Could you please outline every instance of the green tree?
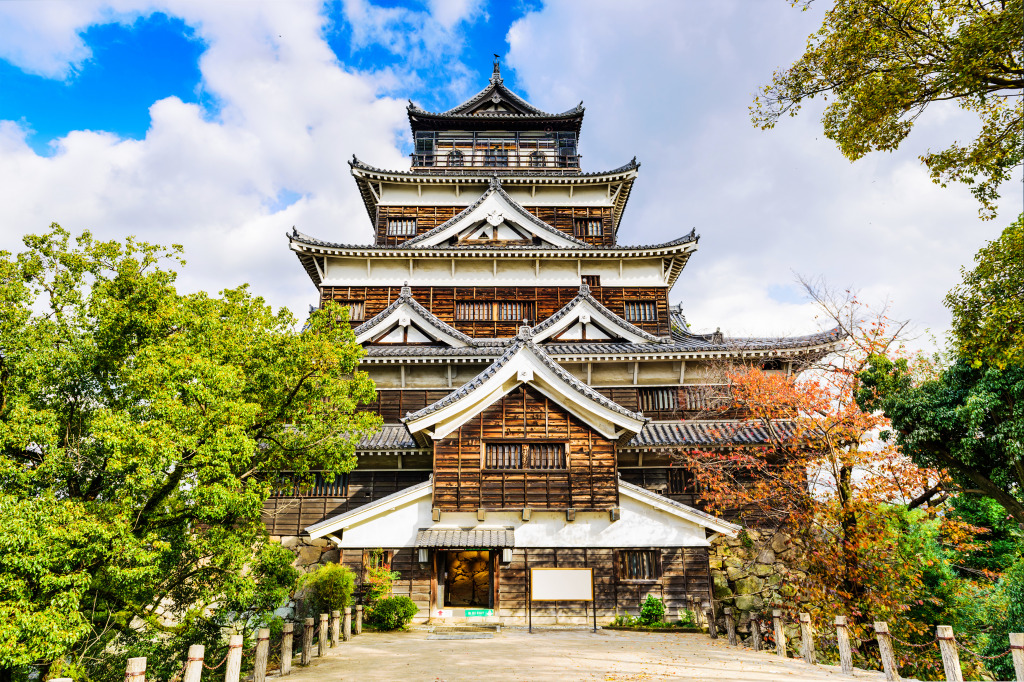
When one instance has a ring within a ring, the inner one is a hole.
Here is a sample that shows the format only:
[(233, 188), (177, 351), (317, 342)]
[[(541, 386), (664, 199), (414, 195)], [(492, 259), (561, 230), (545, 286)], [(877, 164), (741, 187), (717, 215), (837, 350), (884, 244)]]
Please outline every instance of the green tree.
[[(906, 139), (916, 120), (930, 105), (949, 100), (978, 115), (982, 126), (976, 138), (965, 144), (955, 141), (946, 149), (921, 155), (934, 181), (943, 186), (952, 181), (967, 184), (980, 203), (983, 218), (994, 218), (998, 189), (1024, 161), (1022, 138), (1024, 71), (1021, 37), (1024, 33), (1024, 0), (836, 0), (825, 16), (822, 27), (809, 38), (805, 53), (788, 69), (776, 72), (772, 81), (755, 100), (751, 109), (753, 122), (764, 129), (773, 127), (784, 114), (795, 115), (805, 101), (820, 96), (829, 101), (823, 116), (824, 134), (836, 143), (847, 158), (855, 161), (871, 151), (893, 151)], [(792, 0), (792, 4), (808, 6), (812, 0)]]
[[(87, 233), (74, 240), (56, 224), (46, 235), (25, 237), (26, 252), (0, 256), (0, 517), (0, 680), (30, 662), (102, 672), (108, 652), (158, 648), (190, 632), (217, 635), (218, 625), (232, 620), (244, 624), (279, 605), (295, 583), (290, 553), (269, 541), (261, 519), (262, 504), (284, 472), (304, 478), (316, 470), (343, 472), (353, 468), (355, 441), (379, 424), (379, 418), (356, 408), (374, 397), (374, 384), (356, 368), (362, 353), (349, 328), (346, 311), (333, 305), (311, 315), (303, 332), (287, 310), (274, 311), (244, 286), (215, 295), (177, 293), (173, 265), (180, 262), (180, 247), (166, 249), (129, 238), (122, 243), (97, 241)], [(166, 661), (182, 652), (167, 650)]]
[(1006, 228), (998, 239), (990, 242), (977, 253), (973, 271), (962, 270), (964, 280), (947, 295), (945, 302), (952, 312), (952, 332), (960, 355), (979, 368), (983, 363), (1002, 368), (1009, 366), (1024, 366), (1024, 213), (1015, 222)]

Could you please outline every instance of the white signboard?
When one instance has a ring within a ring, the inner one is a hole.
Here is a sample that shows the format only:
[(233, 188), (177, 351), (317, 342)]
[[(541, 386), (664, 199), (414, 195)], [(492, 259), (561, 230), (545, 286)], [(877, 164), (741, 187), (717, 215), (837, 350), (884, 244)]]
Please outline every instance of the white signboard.
[(531, 600), (538, 601), (560, 601), (564, 600), (593, 601), (593, 573), (591, 568), (531, 568)]

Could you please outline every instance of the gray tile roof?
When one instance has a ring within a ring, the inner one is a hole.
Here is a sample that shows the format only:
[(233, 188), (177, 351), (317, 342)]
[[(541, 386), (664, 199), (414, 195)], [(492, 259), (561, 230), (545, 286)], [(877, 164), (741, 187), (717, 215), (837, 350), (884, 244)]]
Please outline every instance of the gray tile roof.
[(660, 337), (655, 336), (626, 321), (615, 314), (593, 297), (587, 284), (582, 284), (578, 295), (572, 300), (544, 321), (532, 328), (534, 337), (553, 326), (570, 314), (574, 309), (585, 301), (591, 304), (602, 316), (606, 321), (623, 330), (652, 342), (661, 343), (666, 341)]
[(500, 113), (472, 115), (476, 117), (482, 115), (532, 117), (561, 117), (575, 115), (582, 116), (584, 110), (581, 102), (578, 106), (561, 114), (551, 114), (536, 108), (504, 86), (499, 67), (496, 63), (487, 86), (464, 102), (444, 112), (427, 112), (418, 108), (410, 101), (408, 107), (410, 116), (414, 113), (425, 114), (436, 117), (456, 117), (467, 116), (466, 112), (482, 102), (496, 95), (522, 111), (520, 114)]
[(399, 450), (417, 450), (422, 449), (415, 441), (404, 424), (385, 424), (377, 432), (363, 437), (356, 446), (356, 451)]
[(415, 544), (416, 548), (453, 548), (457, 549), (478, 548), (506, 548), (515, 546), (514, 528), (499, 528), (497, 529), (421, 529), (417, 532)]
[[(476, 178), (489, 178), (496, 174), (503, 176), (538, 176), (537, 168), (506, 167), (481, 167), (477, 170), (468, 170), (464, 168), (454, 169), (451, 174), (468, 176)], [(376, 167), (366, 163), (354, 156), (349, 163), (350, 167), (374, 173), (379, 173), (391, 175), (415, 177), (434, 177), (438, 171), (435, 167), (429, 171), (397, 170), (392, 170)], [(623, 173), (638, 169), (641, 165), (634, 156), (629, 162), (612, 170), (602, 171), (573, 173), (564, 177), (574, 179), (593, 177), (598, 177)], [(562, 176), (546, 176), (544, 181), (549, 182)]]
[[(761, 421), (693, 421), (649, 422), (640, 433), (622, 447), (629, 448), (712, 446), (719, 445), (750, 445), (763, 444), (771, 442), (768, 429)], [(782, 438), (792, 437), (796, 431), (792, 422), (778, 421), (772, 424)]]
[(400, 306), (407, 303), (429, 324), (444, 334), (451, 336), (469, 345), (474, 344), (474, 339), (441, 320), (412, 297), (410, 287), (402, 286), (399, 297), (382, 311), (359, 326), (353, 329), (353, 333), (357, 336), (370, 329)]
[(493, 176), (490, 181), (488, 189), (473, 203), (450, 219), (427, 232), (405, 241), (401, 245), (406, 247), (415, 246), (426, 240), (443, 232), (467, 216), (484, 202), (490, 195), (497, 193), (510, 204), (520, 216), (543, 232), (559, 238), (565, 239), (583, 248), (594, 248), (589, 244), (582, 241), (571, 235), (545, 223), (524, 208), (502, 189), (500, 180), (497, 176)]
[[(564, 369), (549, 357), (542, 349), (527, 338), (517, 337), (502, 355), (479, 374), (461, 387), (440, 400), (422, 409), (408, 415), (402, 420), (404, 423), (424, 417), (459, 401), (484, 385), (521, 351), (528, 349), (570, 389), (610, 410), (631, 418), (641, 420), (645, 419), (642, 415), (626, 409), (585, 384)], [(528, 332), (530, 328), (521, 328)]]

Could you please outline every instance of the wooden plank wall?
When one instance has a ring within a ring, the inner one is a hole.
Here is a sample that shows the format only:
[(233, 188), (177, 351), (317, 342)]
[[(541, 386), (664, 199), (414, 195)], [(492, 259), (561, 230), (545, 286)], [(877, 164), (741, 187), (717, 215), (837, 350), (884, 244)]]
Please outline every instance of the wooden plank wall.
[[(615, 236), (613, 230), (610, 207), (589, 207), (523, 206), (526, 210), (547, 224), (590, 244), (601, 245), (615, 245)], [(412, 238), (411, 236), (388, 236), (387, 231), (388, 220), (395, 218), (416, 219), (416, 236), (431, 230), (465, 210), (465, 206), (379, 206), (376, 227), (376, 245), (397, 245)], [(603, 222), (603, 234), (596, 236), (576, 235), (574, 222), (576, 218), (601, 218)]]
[[(578, 287), (523, 287), (413, 287), (412, 294), (415, 299), (439, 318), (470, 336), (488, 338), (508, 338), (516, 334), (522, 321), (460, 321), (455, 319), (455, 301), (536, 301), (536, 320), (530, 320), (531, 326), (545, 320), (578, 295)], [(667, 336), (670, 332), (667, 292), (665, 287), (594, 287), (591, 294), (618, 316), (624, 316), (624, 300), (654, 301), (657, 308), (657, 320), (649, 322), (636, 322), (636, 326), (652, 334)], [(400, 295), (401, 286), (384, 287), (321, 287), (321, 305), (329, 301), (365, 301), (365, 320), (369, 319), (382, 311)]]
[(337, 497), (272, 497), (265, 503), (262, 516), (269, 535), (280, 536), (301, 535), (306, 527), (322, 520), (345, 512), (427, 480), (431, 473), (426, 470), (364, 471), (355, 470), (349, 476), (348, 495)]
[(659, 494), (680, 503), (693, 507), (699, 507), (696, 493), (668, 493), (668, 468), (662, 467), (645, 467), (643, 468), (628, 468), (619, 470), (619, 474), (622, 480)]
[[(420, 610), (414, 618), (415, 623), (426, 620), (430, 613), (429, 595), (430, 597), (431, 570), (429, 562), (424, 568), (417, 562), (417, 552), (415, 548), (366, 548), (369, 549), (383, 549), (392, 552), (392, 570), (400, 572), (400, 578), (394, 581), (392, 594), (396, 596), (409, 596)], [(354, 549), (348, 548), (343, 550), (340, 562), (355, 573), (357, 584), (357, 594), (360, 593), (362, 584), (365, 577), (363, 561), (365, 554), (364, 549)]]
[[(433, 505), (445, 511), (464, 511), (532, 508), (594, 510), (618, 506), (616, 453), (615, 445), (575, 419), (549, 399), (530, 388), (520, 386), (446, 438), (435, 443)], [(518, 470), (482, 470), (483, 443), (492, 439), (558, 439), (568, 444), (568, 468), (556, 471)]]
[[(376, 401), (358, 406), (358, 410), (379, 413), (387, 423), (396, 423), (409, 412), (414, 412), (442, 399), (458, 387), (451, 389), (426, 390), (422, 389), (378, 389)], [(720, 409), (712, 407), (708, 409), (696, 410), (685, 409), (688, 404), (687, 394), (697, 392), (704, 387), (696, 386), (667, 386), (659, 388), (677, 391), (677, 400), (678, 408), (662, 410), (644, 410), (644, 416), (657, 420), (694, 419), (743, 419), (746, 412), (736, 409)], [(638, 391), (643, 389), (631, 388), (599, 388), (594, 389), (628, 410), (637, 411), (639, 407)], [(484, 369), (485, 365), (480, 365), (480, 371)]]
[[(616, 548), (515, 548), (511, 564), (501, 566), (498, 613), (504, 623), (525, 623), (527, 616), (527, 568), (554, 567), (594, 567), (595, 597), (599, 625), (608, 623), (616, 614), (638, 615), (640, 603), (650, 594), (662, 599), (666, 606), (666, 619), (676, 619), (680, 608), (688, 608), (687, 596), (692, 595), (704, 599), (710, 599), (710, 582), (707, 548), (661, 548), (662, 576), (654, 582), (634, 583), (619, 581), (616, 571)], [(535, 602), (533, 606), (533, 621), (535, 625), (585, 624), (592, 621), (586, 620), (582, 602)]]

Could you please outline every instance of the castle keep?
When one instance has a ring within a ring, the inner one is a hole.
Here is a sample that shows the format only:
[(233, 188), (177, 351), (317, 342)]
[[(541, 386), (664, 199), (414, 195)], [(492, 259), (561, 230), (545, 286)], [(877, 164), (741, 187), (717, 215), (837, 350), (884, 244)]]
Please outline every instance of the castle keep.
[[(357, 467), (349, 474), (278, 493), (264, 510), (269, 533), (298, 548), (301, 563), (339, 561), (362, 573), (371, 561), (387, 560), (401, 575), (394, 592), (411, 596), (421, 608), (419, 618), (494, 618), (513, 624), (526, 619), (526, 570), (536, 567), (588, 567), (594, 570), (595, 605), (601, 621), (636, 607), (648, 593), (664, 599), (670, 618), (694, 596), (706, 601), (710, 594), (708, 538), (736, 535), (740, 527), (696, 509), (692, 479), (671, 457), (679, 449), (758, 442), (766, 438), (758, 423), (710, 409), (728, 398), (720, 369), (730, 363), (752, 363), (772, 371), (791, 372), (833, 347), (834, 334), (782, 339), (733, 338), (691, 332), (679, 308), (669, 304), (669, 294), (699, 243), (694, 231), (655, 245), (620, 245), (624, 211), (640, 165), (634, 160), (608, 172), (582, 172), (578, 144), (584, 113), (582, 105), (556, 115), (538, 110), (505, 87), (497, 65), (484, 90), (443, 114), (408, 108), (414, 148), (410, 170), (381, 170), (354, 158), (350, 165), (376, 236), (373, 245), (337, 244), (293, 230), (288, 241), (324, 301), (348, 305), (357, 341), (367, 349), (362, 366), (376, 383), (383, 428), (359, 443)], [(533, 608), (538, 624), (583, 620), (582, 604), (546, 602)]]

